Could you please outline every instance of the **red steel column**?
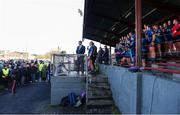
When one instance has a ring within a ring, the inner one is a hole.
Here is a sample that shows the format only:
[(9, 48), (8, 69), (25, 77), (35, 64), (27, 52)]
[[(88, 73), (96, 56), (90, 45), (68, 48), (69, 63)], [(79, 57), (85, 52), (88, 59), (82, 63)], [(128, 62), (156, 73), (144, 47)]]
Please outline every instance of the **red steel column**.
[(142, 20), (141, 15), (142, 15), (141, 12), (142, 11), (141, 0), (135, 0), (135, 29), (136, 33), (135, 31), (136, 37), (136, 66), (139, 66), (140, 68), (141, 64), (141, 42), (142, 36), (141, 38), (142, 28), (141, 18)]
[[(135, 26), (136, 34), (135, 32), (136, 36), (136, 66), (141, 67), (141, 42), (142, 36), (141, 38), (142, 29), (141, 18), (142, 20), (141, 15), (142, 8), (141, 4), (141, 0), (135, 0)], [(136, 100), (136, 114), (141, 114), (142, 96), (142, 75), (141, 73), (137, 73), (137, 85)]]

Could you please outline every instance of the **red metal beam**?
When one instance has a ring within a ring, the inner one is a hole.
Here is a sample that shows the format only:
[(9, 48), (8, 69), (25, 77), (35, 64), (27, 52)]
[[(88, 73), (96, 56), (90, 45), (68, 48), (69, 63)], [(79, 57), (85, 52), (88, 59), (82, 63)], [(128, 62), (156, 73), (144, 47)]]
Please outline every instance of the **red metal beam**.
[[(142, 1), (140, 0), (135, 0), (135, 23), (136, 39), (136, 66), (141, 67), (141, 39), (142, 25), (141, 27), (142, 23), (142, 15), (141, 17), (142, 13), (142, 5), (141, 7)], [(141, 105), (142, 101), (141, 103), (142, 89), (142, 74), (137, 74), (137, 92), (136, 97), (137, 95), (136, 102), (137, 100), (136, 107), (136, 114), (141, 114), (141, 109), (142, 103)]]
[(141, 38), (142, 26), (142, 4), (141, 6), (142, 3), (141, 2), (143, 1), (139, 0), (135, 0), (135, 24), (136, 38), (136, 66), (140, 67), (141, 65), (141, 39), (142, 37)]
[(161, 68), (154, 68), (148, 67), (144, 67), (144, 70), (156, 70), (162, 72), (169, 73), (180, 74), (180, 71), (176, 70), (173, 70)]
[(171, 66), (180, 67), (180, 64), (176, 64), (168, 63), (152, 63), (155, 64), (166, 66)]

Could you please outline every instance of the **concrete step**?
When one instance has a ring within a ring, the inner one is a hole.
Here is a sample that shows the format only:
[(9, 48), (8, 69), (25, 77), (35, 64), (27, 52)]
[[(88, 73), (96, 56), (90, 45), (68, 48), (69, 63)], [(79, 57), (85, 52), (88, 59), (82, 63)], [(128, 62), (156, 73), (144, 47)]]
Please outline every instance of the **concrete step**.
[(98, 83), (107, 83), (108, 84), (109, 83), (108, 80), (104, 79), (101, 79), (89, 78), (89, 81), (93, 83), (93, 82)]
[(97, 100), (99, 101), (95, 100), (88, 100), (87, 105), (88, 108), (96, 108), (99, 107), (97, 108), (101, 107), (99, 108), (103, 107), (101, 108), (106, 107), (110, 107), (114, 104), (112, 100)]
[(92, 87), (88, 87), (88, 91), (92, 92), (96, 91), (103, 92), (111, 92), (110, 89), (101, 87), (94, 88)]
[(89, 80), (91, 80), (93, 82), (106, 82), (104, 83), (108, 82), (108, 77), (106, 77), (102, 75), (96, 75), (98, 76), (90, 77), (89, 76)]
[(91, 84), (88, 86), (91, 88), (104, 90), (110, 90), (110, 86), (109, 85), (103, 86), (98, 86), (94, 84), (95, 85)]
[(89, 77), (93, 80), (99, 80), (97, 81), (104, 80), (108, 80), (108, 77), (104, 77), (98, 76), (96, 77)]
[(110, 86), (109, 83), (102, 82), (104, 83), (100, 82), (92, 82), (87, 85), (91, 87), (92, 86), (102, 87), (106, 87)]
[(111, 91), (107, 90), (103, 91), (105, 90), (99, 90), (95, 89), (93, 90), (89, 90), (88, 93), (89, 96), (105, 96), (103, 95), (108, 96), (112, 96), (112, 95)]
[(112, 100), (112, 96), (94, 96), (88, 95), (88, 100)]
[(100, 75), (95, 75), (97, 76), (93, 76), (89, 77), (90, 84), (89, 82), (88, 87), (88, 101), (86, 105), (87, 107), (87, 111), (85, 111), (89, 114), (111, 114), (111, 108), (113, 104), (112, 94), (110, 89), (110, 85), (108, 83), (108, 78), (106, 76)]
[(86, 114), (112, 114), (111, 108), (109, 107), (104, 107), (102, 108), (90, 108), (86, 110)]

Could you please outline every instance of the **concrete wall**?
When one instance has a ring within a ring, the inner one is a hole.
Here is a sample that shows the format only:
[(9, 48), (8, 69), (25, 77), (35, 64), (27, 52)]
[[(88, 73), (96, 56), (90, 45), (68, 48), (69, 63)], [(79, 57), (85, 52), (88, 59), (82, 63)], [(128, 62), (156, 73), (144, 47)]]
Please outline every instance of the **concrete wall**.
[[(180, 82), (175, 81), (168, 79), (158, 77), (150, 74), (144, 73), (142, 73), (142, 85), (141, 106), (141, 112), (145, 114), (146, 113), (148, 114), (153, 113), (160, 114), (169, 113), (173, 114), (172, 113), (176, 114), (180, 113)], [(137, 113), (137, 73), (132, 73), (130, 72), (125, 68), (118, 67), (114, 66), (100, 65), (100, 70), (103, 74), (107, 75), (110, 83), (114, 101), (122, 113)]]
[(51, 77), (51, 105), (56, 105), (60, 104), (61, 99), (66, 96), (70, 93), (73, 92), (77, 94), (79, 94), (83, 91), (85, 90), (85, 77), (66, 77), (68, 76), (54, 77), (55, 76)]

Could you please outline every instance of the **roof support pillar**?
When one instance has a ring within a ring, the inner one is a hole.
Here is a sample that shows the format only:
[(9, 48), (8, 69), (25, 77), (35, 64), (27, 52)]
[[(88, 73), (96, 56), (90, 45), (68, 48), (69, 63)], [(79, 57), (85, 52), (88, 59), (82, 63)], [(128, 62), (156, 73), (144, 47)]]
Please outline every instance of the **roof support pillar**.
[(141, 65), (141, 42), (142, 34), (141, 36), (142, 30), (142, 24), (141, 20), (142, 12), (141, 14), (142, 9), (141, 11), (142, 7), (141, 4), (141, 0), (135, 0), (135, 28), (136, 34), (135, 32), (136, 36), (136, 66), (140, 67)]
[[(135, 28), (136, 34), (135, 32), (136, 36), (136, 66), (141, 67), (141, 44), (142, 34), (141, 36), (142, 30), (142, 17), (141, 19), (142, 15), (142, 0), (135, 0)], [(141, 105), (142, 101), (141, 103), (142, 93), (142, 75), (141, 73), (137, 73), (137, 84), (136, 99), (136, 114), (141, 114)]]

